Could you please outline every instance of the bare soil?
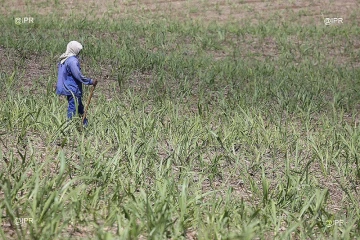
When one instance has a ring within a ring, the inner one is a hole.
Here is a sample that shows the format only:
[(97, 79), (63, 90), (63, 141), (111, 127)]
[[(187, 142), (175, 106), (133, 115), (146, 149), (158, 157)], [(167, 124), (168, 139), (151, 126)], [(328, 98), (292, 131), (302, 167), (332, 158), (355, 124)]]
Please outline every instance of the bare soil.
[(15, 16), (25, 17), (29, 14), (33, 13), (46, 15), (54, 13), (64, 16), (71, 14), (84, 13), (90, 18), (100, 17), (106, 15), (111, 16), (115, 19), (127, 16), (135, 16), (140, 19), (163, 17), (169, 17), (183, 19), (191, 19), (206, 22), (212, 21), (221, 22), (255, 22), (266, 19), (279, 19), (279, 21), (287, 21), (296, 22), (300, 24), (306, 24), (308, 23), (323, 24), (323, 18), (343, 18), (343, 24), (348, 24), (352, 21), (360, 22), (360, 15), (355, 13), (359, 11), (360, 3), (358, 0), (340, 0), (334, 1), (330, 0), (320, 1), (307, 0), (303, 1), (295, 0), (286, 1), (276, 0), (269, 1), (253, 0), (239, 0), (235, 1), (223, 0), (174, 0), (170, 1), (160, 0), (127, 0), (119, 1), (105, 0), (101, 1), (91, 0), (82, 0), (76, 1), (72, 0), (54, 1), (16, 0), (18, 1), (7, 1), (3, 3), (0, 12), (6, 16)]

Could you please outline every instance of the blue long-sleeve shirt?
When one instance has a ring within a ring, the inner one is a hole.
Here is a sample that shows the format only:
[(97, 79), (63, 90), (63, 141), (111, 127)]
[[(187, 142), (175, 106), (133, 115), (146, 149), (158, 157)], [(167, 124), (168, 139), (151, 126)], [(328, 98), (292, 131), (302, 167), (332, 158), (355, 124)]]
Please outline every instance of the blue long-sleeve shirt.
[(70, 95), (74, 94), (76, 96), (82, 96), (82, 84), (89, 85), (93, 85), (93, 80), (82, 75), (80, 65), (77, 56), (72, 56), (67, 59), (63, 64), (59, 63), (58, 66), (58, 78), (56, 90), (56, 94), (61, 95)]

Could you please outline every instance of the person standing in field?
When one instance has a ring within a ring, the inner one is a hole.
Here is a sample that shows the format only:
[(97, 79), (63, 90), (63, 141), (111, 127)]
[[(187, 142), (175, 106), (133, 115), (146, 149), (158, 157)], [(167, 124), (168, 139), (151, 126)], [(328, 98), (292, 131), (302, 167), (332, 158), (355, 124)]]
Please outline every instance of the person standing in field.
[[(78, 41), (72, 41), (67, 44), (67, 48), (65, 53), (60, 56), (60, 61), (58, 64), (58, 79), (56, 89), (56, 94), (66, 96), (68, 103), (67, 117), (69, 121), (77, 113), (81, 116), (84, 112), (84, 107), (82, 101), (82, 84), (89, 85), (97, 86), (97, 81), (86, 77), (82, 75), (81, 69), (79, 61), (78, 56), (83, 47)], [(88, 124), (88, 120), (85, 118), (83, 123), (85, 126)]]

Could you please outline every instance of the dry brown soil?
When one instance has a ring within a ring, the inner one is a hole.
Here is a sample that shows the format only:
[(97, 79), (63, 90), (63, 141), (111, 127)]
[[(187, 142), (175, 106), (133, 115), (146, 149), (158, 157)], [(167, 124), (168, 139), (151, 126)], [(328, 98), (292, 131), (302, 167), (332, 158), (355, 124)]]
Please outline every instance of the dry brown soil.
[(114, 16), (114, 19), (130, 15), (140, 18), (165, 17), (170, 17), (184, 19), (204, 20), (204, 22), (212, 21), (223, 22), (256, 22), (261, 19), (277, 18), (281, 21), (294, 21), (300, 24), (307, 23), (323, 24), (323, 19), (327, 17), (334, 18), (343, 18), (344, 25), (353, 20), (360, 20), (360, 14), (357, 14), (360, 4), (360, 0), (327, 0), (323, 1), (305, 0), (306, 1), (292, 0), (283, 1), (277, 0), (268, 1), (254, 0), (178, 0), (173, 1), (157, 0), (146, 0), (142, 1), (130, 0), (117, 1), (105, 0), (101, 1), (89, 0), (81, 0), (77, 1), (73, 0), (53, 1), (17, 0), (15, 1), (5, 0), (1, 7), (0, 13), (10, 16), (17, 14), (25, 16), (32, 13), (42, 14), (46, 15), (56, 13), (66, 16), (71, 13), (86, 13), (91, 17), (100, 17), (104, 15)]

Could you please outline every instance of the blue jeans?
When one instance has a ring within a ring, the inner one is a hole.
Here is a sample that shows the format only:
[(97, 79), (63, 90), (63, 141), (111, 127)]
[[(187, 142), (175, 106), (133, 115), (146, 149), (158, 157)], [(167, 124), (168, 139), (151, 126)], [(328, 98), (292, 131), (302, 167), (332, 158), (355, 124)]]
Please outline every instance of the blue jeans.
[[(76, 112), (81, 116), (84, 114), (84, 107), (83, 105), (81, 95), (80, 97), (76, 96), (75, 95), (75, 100), (74, 98), (71, 94), (70, 96), (67, 96), (68, 103), (68, 107), (67, 116), (68, 120), (71, 120), (74, 115), (76, 115)], [(84, 121), (84, 125), (87, 125), (88, 123), (88, 121), (85, 117)], [(76, 106), (78, 107), (76, 111)]]

